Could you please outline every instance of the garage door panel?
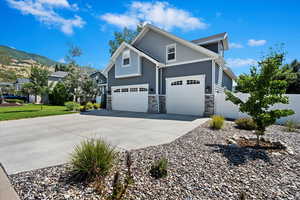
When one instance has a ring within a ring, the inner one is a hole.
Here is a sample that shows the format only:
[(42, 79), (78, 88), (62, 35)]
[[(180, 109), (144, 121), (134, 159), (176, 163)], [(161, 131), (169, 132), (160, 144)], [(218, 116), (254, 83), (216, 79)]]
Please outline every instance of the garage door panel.
[(199, 75), (195, 76), (180, 77), (172, 78), (166, 78), (166, 105), (167, 113), (181, 114), (192, 115), (198, 115), (202, 116), (204, 112), (204, 103), (205, 81), (205, 75)]
[(148, 108), (148, 84), (144, 84), (142, 85), (124, 86), (116, 87), (112, 87), (112, 109), (115, 110), (125, 111), (142, 112), (147, 112)]

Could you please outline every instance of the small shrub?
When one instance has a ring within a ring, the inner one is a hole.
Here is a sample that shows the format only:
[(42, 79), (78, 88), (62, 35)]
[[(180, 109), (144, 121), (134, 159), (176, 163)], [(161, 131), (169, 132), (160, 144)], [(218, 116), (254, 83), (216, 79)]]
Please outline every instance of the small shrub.
[(94, 109), (99, 109), (100, 108), (100, 104), (94, 103), (93, 105)]
[(112, 146), (101, 139), (86, 139), (81, 144), (76, 146), (73, 153), (71, 155), (71, 163), (74, 180), (82, 180), (91, 179), (95, 180), (98, 177), (104, 178), (110, 171), (114, 165), (118, 156), (118, 154)]
[(85, 112), (86, 111), (86, 107), (84, 106), (80, 106), (80, 112)]
[(151, 176), (157, 179), (160, 178), (162, 178), (167, 176), (168, 160), (165, 158), (161, 158), (161, 159), (157, 161), (151, 166), (150, 173)]
[(80, 110), (80, 104), (77, 103), (72, 101), (68, 101), (70, 102), (66, 102), (65, 104), (67, 111), (76, 111)]
[(289, 120), (283, 125), (285, 126), (287, 131), (290, 132), (295, 132), (297, 128), (298, 128), (297, 123), (293, 122), (295, 121)]
[(236, 124), (238, 128), (248, 130), (254, 130), (256, 129), (256, 125), (254, 121), (250, 118), (241, 118), (236, 120), (235, 119), (235, 124)]
[(85, 103), (87, 104), (85, 105), (87, 110), (92, 110), (94, 107), (92, 102), (87, 102), (89, 103)]
[(221, 129), (223, 127), (224, 123), (224, 117), (216, 115), (215, 115), (213, 116), (212, 117), (212, 118), (210, 122), (210, 127), (213, 129)]
[(10, 103), (15, 103), (24, 104), (24, 101), (20, 99), (5, 99), (5, 102)]

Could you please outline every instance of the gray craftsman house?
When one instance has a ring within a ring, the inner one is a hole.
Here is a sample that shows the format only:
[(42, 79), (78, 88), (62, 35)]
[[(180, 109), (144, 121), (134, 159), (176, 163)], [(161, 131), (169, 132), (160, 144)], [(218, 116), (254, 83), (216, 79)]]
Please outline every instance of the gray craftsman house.
[(214, 95), (219, 92), (224, 92), (224, 89), (232, 90), (232, 84), (236, 77), (228, 67), (225, 67), (224, 56), (224, 51), (228, 49), (228, 38), (227, 33), (223, 33), (191, 41), (187, 41), (147, 23), (131, 44), (122, 43), (112, 56), (110, 61), (104, 71), (104, 73), (107, 78), (107, 109), (127, 111), (158, 113), (167, 113), (193, 115), (201, 116), (214, 114)]

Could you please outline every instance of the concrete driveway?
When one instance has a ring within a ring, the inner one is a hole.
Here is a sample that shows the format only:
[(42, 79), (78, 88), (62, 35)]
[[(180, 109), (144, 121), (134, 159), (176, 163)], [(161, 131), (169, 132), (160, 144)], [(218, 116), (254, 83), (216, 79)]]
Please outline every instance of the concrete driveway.
[(127, 150), (139, 148), (166, 143), (170, 142), (188, 132), (206, 121), (208, 118), (198, 118), (191, 116), (156, 114), (122, 112), (99, 110), (101, 111), (94, 111), (83, 114), (75, 114), (56, 116), (17, 120), (7, 121), (0, 122), (0, 162), (2, 162), (9, 174), (61, 164), (67, 162), (75, 145), (80, 143), (84, 138), (96, 137), (95, 138), (101, 137), (122, 150)]

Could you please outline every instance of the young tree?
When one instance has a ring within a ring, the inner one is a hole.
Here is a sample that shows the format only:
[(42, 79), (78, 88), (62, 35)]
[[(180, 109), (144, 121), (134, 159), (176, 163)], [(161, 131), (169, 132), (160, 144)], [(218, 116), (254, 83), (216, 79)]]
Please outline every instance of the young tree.
[(48, 91), (47, 86), (48, 88), (48, 80), (49, 72), (47, 69), (41, 68), (37, 66), (32, 66), (31, 68), (30, 77), (29, 77), (31, 85), (32, 88), (31, 88), (35, 96), (35, 102), (37, 102), (37, 96), (40, 95), (42, 96), (43, 95)]
[(113, 54), (123, 42), (130, 43), (134, 40), (135, 37), (139, 34), (143, 27), (142, 23), (139, 23), (137, 26), (136, 30), (132, 30), (125, 27), (122, 32), (114, 32), (114, 39), (109, 41), (110, 50), (109, 51), (112, 56)]
[(100, 88), (98, 87), (96, 82), (91, 78), (89, 76), (85, 76), (82, 81), (81, 87), (82, 91), (82, 96), (84, 101), (88, 101), (92, 99), (96, 98), (96, 97), (99, 93), (100, 92)]
[(76, 57), (80, 57), (83, 53), (80, 47), (77, 46), (73, 44), (69, 44), (69, 49), (67, 55), (65, 57), (66, 62), (70, 64), (68, 65), (76, 65), (76, 61), (75, 59)]
[(72, 69), (66, 77), (64, 82), (67, 90), (70, 95), (73, 96), (73, 101), (75, 101), (77, 102), (79, 97), (81, 96), (81, 89), (82, 75), (79, 69), (75, 67), (72, 67)]
[(252, 67), (249, 75), (240, 75), (237, 81), (237, 86), (236, 88), (238, 92), (249, 93), (250, 97), (245, 102), (237, 97), (233, 93), (226, 91), (227, 98), (225, 99), (228, 100), (239, 106), (240, 111), (246, 113), (252, 117), (257, 127), (255, 132), (257, 136), (257, 145), (259, 145), (260, 137), (265, 134), (266, 127), (275, 123), (278, 118), (294, 114), (294, 111), (289, 109), (270, 109), (271, 106), (277, 103), (288, 104), (289, 101), (287, 96), (283, 96), (286, 93), (287, 83), (285, 80), (279, 80), (276, 78), (283, 73), (281, 69), (282, 64), (284, 56), (283, 53), (276, 52), (272, 52), (271, 54), (258, 63), (258, 67)]

